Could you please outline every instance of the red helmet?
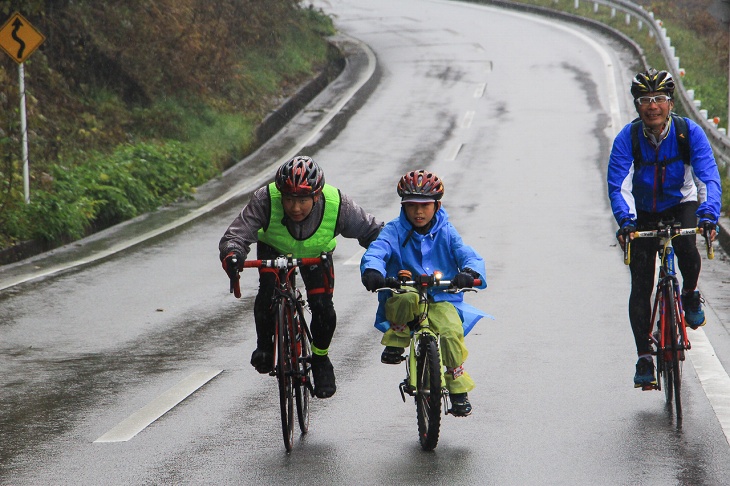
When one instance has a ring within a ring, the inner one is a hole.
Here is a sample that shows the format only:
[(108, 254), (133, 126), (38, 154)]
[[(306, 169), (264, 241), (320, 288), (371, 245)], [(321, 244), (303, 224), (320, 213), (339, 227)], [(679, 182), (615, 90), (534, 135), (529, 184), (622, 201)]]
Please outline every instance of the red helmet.
[(325, 182), (323, 170), (309, 156), (296, 156), (278, 168), (275, 178), (275, 184), (278, 190), (283, 194), (294, 196), (313, 196), (321, 193)]
[(409, 172), (402, 176), (397, 185), (397, 193), (402, 198), (402, 202), (423, 202), (438, 201), (443, 197), (444, 191), (444, 186), (441, 180), (437, 175), (425, 170), (418, 170)]

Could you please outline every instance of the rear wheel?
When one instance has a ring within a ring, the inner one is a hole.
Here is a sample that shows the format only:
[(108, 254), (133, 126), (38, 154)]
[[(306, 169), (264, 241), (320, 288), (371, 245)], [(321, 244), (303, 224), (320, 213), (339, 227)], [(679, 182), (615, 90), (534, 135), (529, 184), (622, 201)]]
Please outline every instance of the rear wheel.
[(276, 375), (278, 382), (279, 391), (282, 429), (285, 447), (287, 451), (291, 451), (293, 446), (294, 397), (292, 376), (293, 366), (291, 348), (291, 337), (290, 333), (291, 325), (291, 313), (286, 305), (282, 303), (279, 307), (277, 314), (277, 354)]
[(442, 400), (441, 395), (441, 370), (438, 347), (435, 339), (431, 336), (423, 336), (418, 343), (416, 362), (417, 369), (416, 394), (415, 398), (416, 402), (418, 423), (419, 439), (422, 449), (427, 450), (432, 450), (436, 447), (439, 438)]
[(310, 361), (311, 353), (311, 347), (301, 309), (297, 306), (297, 314), (295, 318), (295, 328), (298, 329), (297, 334), (297, 361), (298, 365), (295, 377), (296, 384), (295, 389), (297, 414), (300, 429), (303, 435), (307, 433), (309, 425), (309, 407), (311, 396), (311, 380), (310, 376), (311, 370), (311, 365)]

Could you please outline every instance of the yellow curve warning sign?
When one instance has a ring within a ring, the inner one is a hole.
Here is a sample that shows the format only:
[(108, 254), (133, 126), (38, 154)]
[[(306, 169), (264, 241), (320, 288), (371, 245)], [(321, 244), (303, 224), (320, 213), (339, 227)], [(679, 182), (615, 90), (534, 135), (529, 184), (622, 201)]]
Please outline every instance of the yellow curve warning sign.
[(45, 37), (28, 22), (21, 14), (16, 11), (0, 29), (0, 47), (12, 58), (19, 64), (23, 63), (44, 41)]

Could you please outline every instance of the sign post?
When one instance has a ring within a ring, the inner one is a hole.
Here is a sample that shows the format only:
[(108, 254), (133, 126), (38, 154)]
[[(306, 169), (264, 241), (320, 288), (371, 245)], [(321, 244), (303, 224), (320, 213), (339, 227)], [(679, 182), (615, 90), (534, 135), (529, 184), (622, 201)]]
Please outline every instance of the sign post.
[(16, 11), (0, 29), (0, 47), (14, 60), (18, 63), (19, 77), (20, 107), (22, 148), (24, 198), (26, 203), (30, 203), (29, 186), (29, 172), (28, 149), (24, 72), (24, 62), (44, 41), (45, 37), (32, 26), (32, 25)]

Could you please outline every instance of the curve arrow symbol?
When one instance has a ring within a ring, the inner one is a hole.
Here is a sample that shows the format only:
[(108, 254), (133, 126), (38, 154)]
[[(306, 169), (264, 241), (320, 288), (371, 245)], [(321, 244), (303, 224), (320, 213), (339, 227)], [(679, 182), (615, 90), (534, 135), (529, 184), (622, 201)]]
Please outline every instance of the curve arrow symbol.
[(23, 58), (23, 52), (26, 46), (25, 42), (17, 36), (17, 32), (23, 25), (20, 19), (16, 19), (12, 24), (14, 28), (11, 35), (13, 39), (19, 43), (20, 47), (16, 56), (19, 60)]

